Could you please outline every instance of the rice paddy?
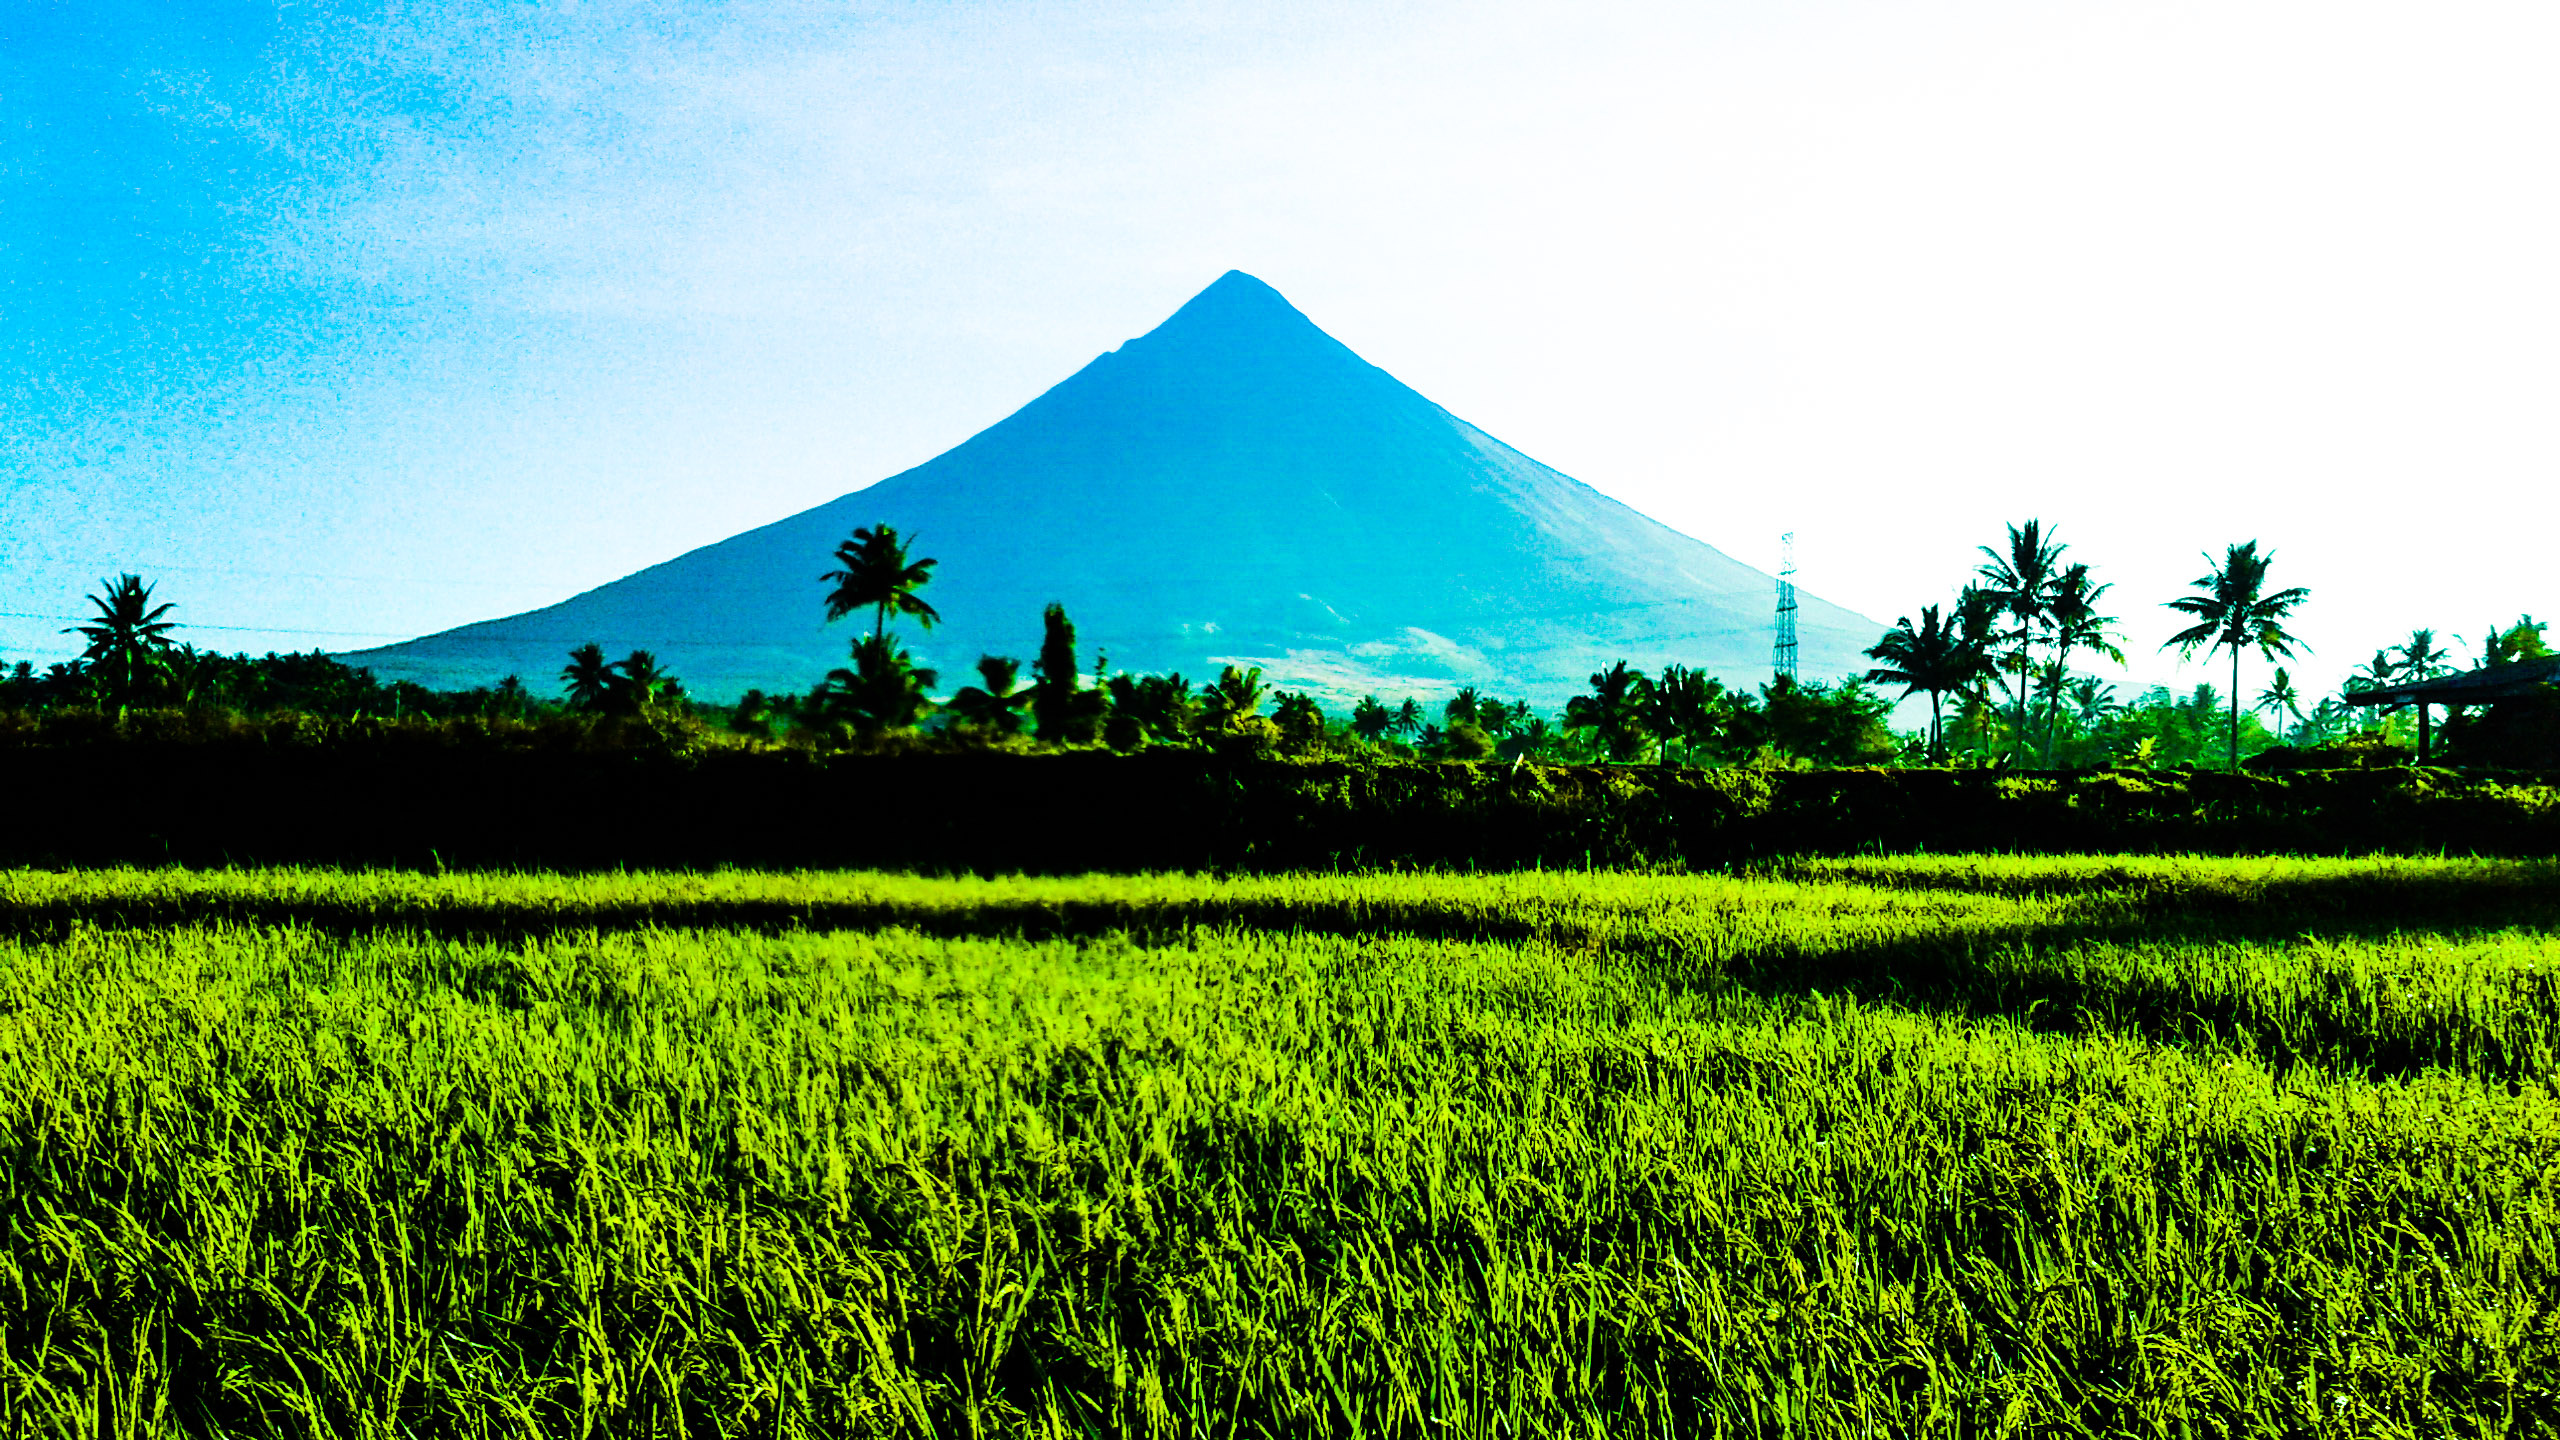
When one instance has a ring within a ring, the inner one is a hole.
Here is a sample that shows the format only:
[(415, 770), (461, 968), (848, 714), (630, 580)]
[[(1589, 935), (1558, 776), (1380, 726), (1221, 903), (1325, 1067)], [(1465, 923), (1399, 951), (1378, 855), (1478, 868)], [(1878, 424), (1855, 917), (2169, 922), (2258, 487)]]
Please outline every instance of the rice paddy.
[(2539, 1435), (2560, 1426), (2560, 865), (2486, 860), (1905, 859), (1800, 861), (1737, 875), (1563, 873), (934, 879), (872, 874), (537, 875), (165, 870), (0, 873), (0, 1141), (11, 1163), (0, 1264), (0, 1427), (59, 1436), (1620, 1435)]

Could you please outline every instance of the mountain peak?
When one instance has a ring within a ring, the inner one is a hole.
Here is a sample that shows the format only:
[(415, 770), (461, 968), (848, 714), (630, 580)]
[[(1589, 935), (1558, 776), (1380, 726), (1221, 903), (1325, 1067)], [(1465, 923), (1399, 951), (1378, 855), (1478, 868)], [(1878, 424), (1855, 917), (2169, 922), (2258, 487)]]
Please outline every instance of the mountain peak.
[[(818, 507), (692, 552), (557, 605), (366, 654), (381, 675), (452, 681), (549, 672), (571, 644), (651, 648), (686, 676), (695, 694), (726, 697), (749, 687), (796, 692), (841, 662), (850, 627), (828, 627), (814, 573), (850, 529), (886, 522), (929, 541), (941, 628), (915, 638), (916, 652), (950, 675), (972, 654), (1024, 654), (1037, 639), (1044, 604), (1067, 604), (1090, 646), (1123, 670), (1213, 675), (1226, 665), (1261, 667), (1272, 682), (1320, 691), (1334, 703), (1471, 686), (1553, 703), (1620, 658), (1647, 671), (1673, 662), (1718, 671), (1735, 682), (1766, 671), (1769, 578), (1501, 444), (1363, 360), (1254, 275), (1229, 270), (1148, 333), (1097, 359), (1005, 419), (925, 464)], [(1807, 595), (1800, 598), (1803, 659), (1812, 675), (1860, 673), (1877, 625)]]
[(1324, 336), (1320, 328), (1269, 284), (1241, 270), (1230, 270), (1194, 296), (1136, 343), (1168, 341), (1229, 346), (1244, 342), (1263, 342), (1285, 336)]

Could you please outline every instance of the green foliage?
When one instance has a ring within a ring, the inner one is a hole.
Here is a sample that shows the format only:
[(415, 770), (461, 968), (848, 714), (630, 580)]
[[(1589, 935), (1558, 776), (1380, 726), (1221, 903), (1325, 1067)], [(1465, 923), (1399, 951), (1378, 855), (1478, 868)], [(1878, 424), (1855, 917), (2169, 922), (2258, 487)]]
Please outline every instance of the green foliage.
[(1649, 743), (1647, 713), (1652, 704), (1652, 685), (1648, 678), (1619, 660), (1608, 670), (1590, 676), (1591, 694), (1569, 698), (1563, 715), (1566, 727), (1590, 731), (1611, 760), (1623, 762), (1638, 758)]
[(1355, 707), (1349, 721), (1349, 727), (1359, 738), (1372, 744), (1378, 743), (1395, 724), (1396, 714), (1380, 703), (1374, 695), (1364, 695)]
[(2241, 757), (2239, 667), (2241, 650), (2255, 647), (2264, 659), (2291, 658), (2298, 640), (2282, 627), (2294, 609), (2307, 600), (2310, 592), (2300, 587), (2269, 591), (2265, 581), (2274, 553), (2259, 554), (2256, 540), (2229, 546), (2224, 561), (2190, 584), (2200, 593), (2165, 602), (2166, 607), (2193, 617), (2196, 623), (2176, 633), (2163, 645), (2191, 655), (2198, 647), (2230, 649), (2232, 670), (2227, 757), (2229, 767), (2237, 770)]
[(2530, 615), (2524, 615), (2509, 627), (2490, 627), (2483, 645), (2482, 667), (2493, 667), (2548, 657), (2552, 652), (2543, 637), (2548, 623), (2534, 621)]
[(1092, 744), (1101, 738), (1108, 701), (1105, 691), (1084, 689), (1076, 655), (1076, 631), (1062, 604), (1052, 603), (1043, 609), (1044, 637), (1035, 665), (1031, 704), (1037, 738), (1051, 743), (1070, 745)]
[(1214, 730), (1234, 730), (1256, 715), (1262, 702), (1264, 691), (1259, 667), (1244, 668), (1228, 665), (1208, 688), (1200, 714), (1200, 723)]
[(885, 635), (875, 634), (852, 642), (853, 669), (834, 669), (813, 697), (817, 713), (825, 721), (844, 727), (856, 738), (873, 741), (886, 734), (912, 729), (932, 707), (927, 692), (939, 678), (935, 671), (915, 665), (907, 651)]
[(120, 714), (133, 704), (144, 702), (167, 673), (171, 631), (177, 623), (163, 618), (175, 607), (173, 603), (153, 604), (153, 588), (129, 572), (112, 581), (101, 581), (103, 593), (85, 597), (99, 612), (93, 620), (62, 632), (81, 635), (87, 643), (78, 661), (98, 688), (99, 695)]
[(2560, 975), (2549, 863), (1953, 859), (1798, 863), (1755, 878), (1562, 874), (929, 881), (865, 875), (550, 876), (158, 871), (0, 875), (0, 1011), (10, 1264), (0, 1275), (0, 1411), (26, 1433), (450, 1435), (2541, 1434), (2559, 1427)]
[(1106, 682), (1110, 708), (1104, 737), (1114, 750), (1127, 752), (1148, 743), (1181, 744), (1190, 738), (1199, 715), (1189, 682), (1179, 672), (1160, 675), (1117, 675)]
[(1275, 701), (1273, 721), (1284, 745), (1297, 753), (1313, 753), (1321, 748), (1326, 734), (1326, 717), (1317, 702), (1304, 693), (1282, 692)]
[(914, 617), (928, 631), (940, 618), (937, 610), (916, 593), (929, 582), (936, 560), (908, 561), (908, 544), (893, 527), (883, 524), (869, 528), (859, 528), (833, 552), (839, 567), (818, 577), (833, 586), (826, 598), (825, 615), (830, 622), (865, 607), (875, 610), (875, 638), (884, 634), (886, 621), (892, 613)]
[(1923, 607), (1921, 623), (1915, 627), (1907, 616), (1897, 620), (1895, 627), (1864, 653), (1879, 664), (1864, 675), (1867, 683), (1902, 686), (1904, 697), (1917, 693), (1928, 694), (1931, 706), (1930, 757), (1941, 762), (1947, 754), (1943, 734), (1943, 700), (1948, 694), (1967, 694), (1997, 674), (1979, 625), (1967, 626), (1961, 616), (1942, 621), (1938, 605)]
[(1020, 734), (1024, 711), (1033, 698), (1031, 691), (1016, 688), (1021, 662), (1011, 658), (982, 654), (976, 665), (981, 685), (964, 687), (954, 694), (947, 707), (960, 725), (978, 734), (999, 740)]

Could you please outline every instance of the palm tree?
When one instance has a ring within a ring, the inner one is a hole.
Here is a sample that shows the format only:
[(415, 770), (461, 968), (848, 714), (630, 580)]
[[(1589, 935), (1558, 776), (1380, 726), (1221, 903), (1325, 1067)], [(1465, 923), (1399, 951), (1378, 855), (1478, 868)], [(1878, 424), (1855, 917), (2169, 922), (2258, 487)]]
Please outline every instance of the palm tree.
[[(2125, 658), (2111, 629), (2117, 618), (2097, 613), (2097, 607), (2112, 584), (2092, 584), (2087, 565), (2074, 563), (2058, 578), (2048, 607), (2054, 650), (2053, 666), (2057, 672), (2065, 672), (2069, 654), (2076, 649), (2102, 655), (2121, 665)], [(2058, 726), (2061, 688), (2057, 683), (2050, 698), (2047, 716), (2046, 764), (2053, 763), (2055, 732)]]
[(826, 708), (842, 716), (859, 735), (870, 736), (913, 727), (932, 707), (926, 693), (938, 679), (936, 671), (914, 665), (911, 655), (880, 634), (853, 642), (854, 669), (831, 669), (820, 692)]
[(1624, 762), (1640, 754), (1647, 738), (1644, 720), (1653, 696), (1650, 679), (1621, 661), (1589, 678), (1593, 694), (1569, 698), (1564, 718), (1568, 727), (1592, 729), (1613, 760)]
[(1869, 683), (1904, 686), (1902, 699), (1916, 693), (1927, 693), (1932, 707), (1930, 750), (1933, 761), (1944, 762), (1942, 697), (1951, 692), (1963, 692), (1994, 673), (1992, 662), (1979, 637), (1967, 634), (1960, 621), (1942, 621), (1940, 606), (1924, 607), (1917, 628), (1907, 616), (1898, 619), (1896, 627), (1863, 653), (1880, 664), (1864, 676)]
[(1691, 749), (1711, 742), (1729, 712), (1722, 682), (1696, 669), (1672, 664), (1666, 667), (1648, 699), (1643, 721), (1659, 740), (1661, 764), (1674, 764), (1672, 746), (1674, 740)]
[(991, 736), (1008, 737), (1020, 733), (1024, 710), (1031, 700), (1031, 691), (1016, 688), (1021, 662), (1012, 658), (981, 654), (975, 665), (982, 685), (962, 687), (947, 704), (964, 725)]
[(567, 702), (571, 710), (593, 712), (603, 709), (613, 693), (618, 678), (613, 665), (606, 660), (599, 644), (590, 641), (572, 650), (560, 676), (567, 688)]
[(2449, 651), (2436, 645), (2434, 631), (2430, 628), (2419, 628), (2412, 631), (2408, 641), (2398, 648), (2398, 672), (2407, 683), (2421, 682), (2448, 673), (2450, 668), (2443, 663), (2449, 658)]
[(2378, 649), (2367, 662), (2348, 677), (2344, 687), (2350, 692), (2382, 688), (2390, 684), (2396, 676), (2397, 667), (2387, 649)]
[(2066, 691), (2073, 708), (2073, 718), (2084, 730), (2093, 731), (2109, 717), (2122, 708), (2113, 698), (2113, 687), (2094, 676), (2081, 676), (2072, 680)]
[(1408, 696), (1396, 710), (1388, 728), (1400, 736), (1412, 737), (1418, 735), (1425, 726), (1425, 719), (1422, 709), (1415, 699)]
[(914, 593), (930, 580), (935, 559), (908, 562), (906, 545), (893, 527), (883, 524), (870, 528), (858, 528), (833, 553), (840, 567), (819, 577), (835, 586), (826, 599), (826, 619), (831, 622), (864, 607), (875, 609), (875, 640), (884, 634), (886, 617), (892, 612), (913, 616), (928, 630), (940, 619), (937, 609)]
[(2014, 727), (2020, 741), (2024, 739), (2031, 651), (2038, 631), (2052, 626), (2053, 606), (2061, 577), (2060, 558), (2068, 546), (2053, 541), (2039, 520), (2031, 519), (2022, 525), (2009, 525), (2006, 552), (1979, 546), (1987, 561), (1976, 570), (1985, 592), (2016, 626), (2004, 637), (2012, 647), (2002, 666), (2018, 676)]
[(2260, 712), (2272, 714), (2278, 722), (2277, 740), (2279, 745), (2285, 744), (2287, 717), (2297, 722), (2303, 719), (2299, 704), (2299, 696), (2285, 668), (2280, 666), (2275, 669), (2271, 682), (2256, 698), (2254, 708)]
[(1190, 684), (1180, 673), (1132, 676), (1124, 673), (1110, 677), (1106, 686), (1110, 712), (1106, 733), (1115, 749), (1133, 749), (1146, 740), (1176, 744), (1187, 737), (1192, 727), (1195, 708)]
[(1264, 691), (1259, 666), (1243, 669), (1230, 665), (1222, 668), (1220, 676), (1209, 688), (1203, 718), (1209, 725), (1229, 729), (1255, 714), (1261, 704)]
[(163, 671), (170, 645), (167, 635), (177, 624), (163, 619), (175, 603), (152, 604), (153, 588), (134, 574), (125, 574), (113, 581), (100, 581), (105, 594), (84, 597), (100, 612), (91, 622), (66, 629), (61, 633), (83, 635), (89, 642), (79, 658), (115, 704), (119, 720), (146, 682)]
[(649, 714), (682, 688), (675, 677), (666, 673), (652, 652), (636, 648), (630, 655), (609, 667), (620, 672), (610, 684), (608, 698), (611, 708), (626, 714)]
[(1353, 733), (1374, 746), (1394, 725), (1395, 713), (1387, 708), (1373, 695), (1364, 695), (1355, 707), (1349, 723)]
[(1276, 698), (1273, 719), (1284, 740), (1294, 748), (1307, 749), (1323, 738), (1325, 725), (1323, 712), (1318, 703), (1305, 693), (1285, 692)]
[(2188, 656), (2199, 646), (2231, 649), (2232, 662), (2228, 755), (2231, 770), (2238, 770), (2239, 668), (2241, 649), (2255, 647), (2265, 659), (2293, 658), (2299, 640), (2284, 629), (2282, 623), (2310, 594), (2302, 586), (2269, 593), (2264, 586), (2273, 551), (2260, 555), (2255, 540), (2229, 546), (2225, 561), (2190, 584), (2203, 593), (2179, 597), (2165, 606), (2196, 618), (2197, 623), (2173, 635), (2161, 648), (2175, 647)]

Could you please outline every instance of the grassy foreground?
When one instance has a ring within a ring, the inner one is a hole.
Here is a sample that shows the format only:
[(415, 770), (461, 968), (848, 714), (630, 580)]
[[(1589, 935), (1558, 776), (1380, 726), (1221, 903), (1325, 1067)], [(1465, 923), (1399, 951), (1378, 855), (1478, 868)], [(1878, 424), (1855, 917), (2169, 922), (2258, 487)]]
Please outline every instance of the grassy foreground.
[(611, 1435), (1091, 1434), (2528, 1435), (2560, 1432), (2560, 865), (2514, 862), (1900, 859), (1796, 863), (1747, 877), (1556, 874), (942, 881), (866, 875), (533, 876), (151, 871), (0, 872), (1, 1426), (8, 1434)]

